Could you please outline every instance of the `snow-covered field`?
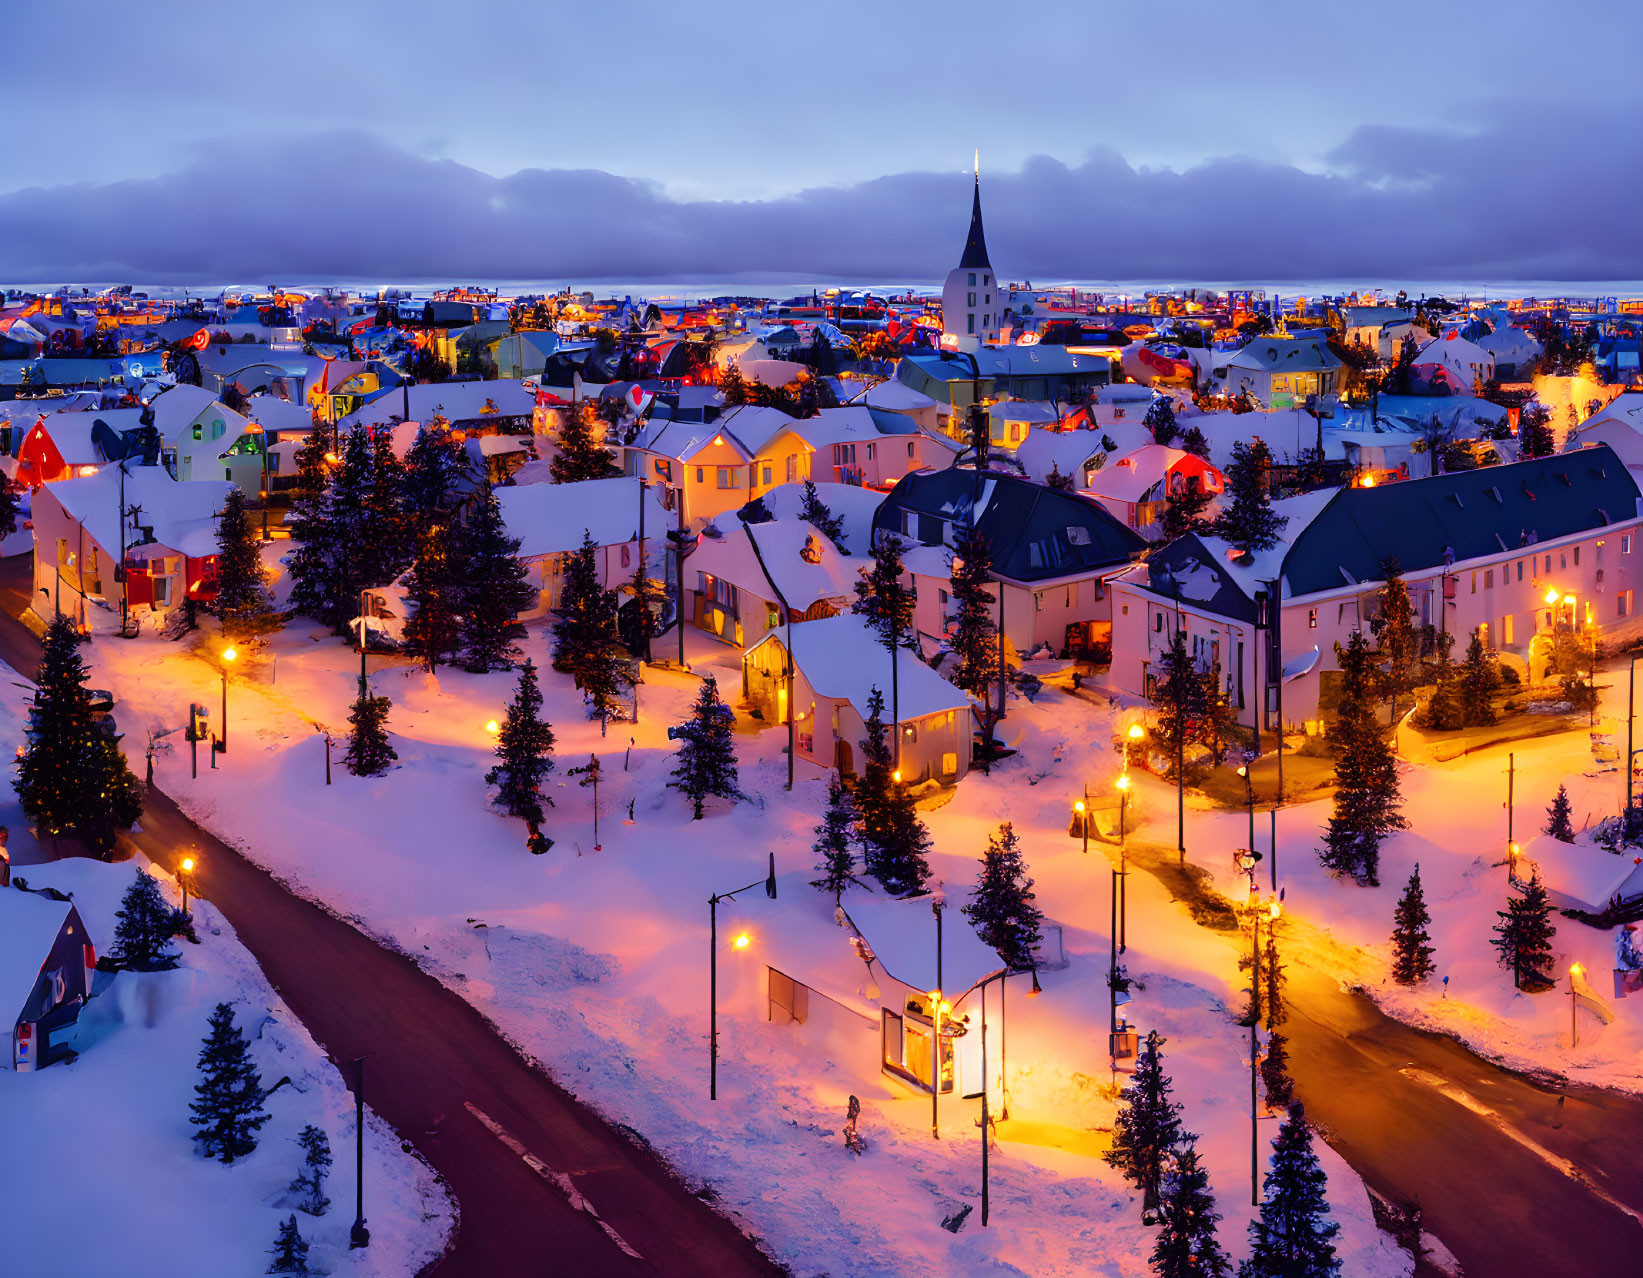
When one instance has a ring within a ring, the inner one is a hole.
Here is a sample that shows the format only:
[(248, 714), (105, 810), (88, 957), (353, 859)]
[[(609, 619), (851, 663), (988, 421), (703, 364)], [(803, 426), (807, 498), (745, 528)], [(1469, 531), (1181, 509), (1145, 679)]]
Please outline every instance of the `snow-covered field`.
[[(177, 941), (183, 960), (175, 971), (118, 974), (81, 1016), (76, 1061), (25, 1075), (0, 1068), (0, 1150), (6, 1151), (0, 1186), (10, 1222), (0, 1272), (73, 1275), (79, 1278), (208, 1278), (262, 1272), (279, 1222), (294, 1209), (285, 1192), (302, 1159), (294, 1137), (309, 1122), (326, 1130), (336, 1162), (327, 1189), (333, 1205), (320, 1219), (298, 1213), (299, 1230), (311, 1243), (310, 1266), (337, 1275), (409, 1275), (439, 1253), (454, 1222), (450, 1201), (433, 1175), (380, 1120), (367, 1119), (366, 1165), (371, 1247), (351, 1252), (347, 1244), (353, 1209), (354, 1108), (340, 1075), (270, 987), (258, 966), (214, 908), (204, 902), (193, 906), (200, 945)], [(188, 1115), (207, 1019), (217, 1002), (231, 1003), (266, 1088), (289, 1077), (267, 1100), (272, 1115), (253, 1154), (228, 1167), (194, 1153)], [(81, 859), (17, 866), (16, 877), (71, 894), (100, 953), (113, 948), (114, 917), (139, 861), (113, 865)], [(0, 666), (0, 742), (8, 756), (18, 742), (24, 698), (7, 668)], [(11, 829), (11, 852), (22, 861), (33, 847), (8, 786), (0, 817)], [(160, 872), (165, 892), (175, 901), (175, 883)]]
[[(693, 675), (647, 671), (640, 724), (615, 724), (603, 740), (564, 678), (547, 670), (546, 632), (534, 628), (525, 647), (543, 669), (547, 713), (559, 735), (547, 856), (529, 856), (522, 824), (491, 811), (482, 775), (492, 760), (487, 720), (501, 717), (514, 677), (443, 670), (435, 680), (401, 662), (372, 657), (372, 688), (394, 700), (389, 723), (400, 765), (380, 780), (353, 778), (337, 763), (327, 788), (319, 723), (341, 732), (357, 680), (357, 656), (301, 624), (278, 635), (260, 672), (241, 661), (229, 693), (230, 753), (194, 780), (180, 732), (156, 762), (160, 784), (200, 821), (293, 884), (416, 956), (579, 1095), (646, 1136), (693, 1185), (706, 1185), (798, 1274), (1147, 1274), (1151, 1237), (1130, 1188), (1098, 1158), (1116, 1106), (1106, 1053), (1109, 874), (1103, 858), (1066, 835), (1070, 802), (1085, 782), (1106, 793), (1117, 771), (1110, 712), (1055, 692), (1014, 706), (1005, 732), (1023, 751), (989, 777), (973, 773), (945, 805), (926, 813), (954, 926), (990, 831), (1005, 818), (1017, 825), (1045, 913), (1063, 927), (1068, 967), (1043, 974), (1043, 998), (1014, 982), (1009, 1002), (1008, 1111), (991, 1169), (993, 1223), (983, 1230), (975, 1214), (955, 1236), (939, 1222), (980, 1193), (979, 1103), (943, 1098), (941, 1140), (930, 1136), (930, 1102), (880, 1073), (876, 1015), (826, 1041), (768, 1020), (758, 991), (764, 962), (849, 997), (864, 971), (832, 919), (832, 901), (808, 885), (825, 781), (814, 771), (787, 794), (784, 729), (739, 734), (746, 805), (713, 807), (699, 824), (665, 781), (675, 746), (665, 738), (700, 686)], [(1211, 1172), (1229, 1250), (1242, 1255), (1249, 1212), (1247, 1040), (1225, 1011), (1241, 983), (1231, 945), (1196, 926), (1147, 875), (1130, 879), (1128, 968), (1139, 984), (1130, 1019), (1166, 1036), (1166, 1063)], [(185, 723), (190, 700), (218, 707), (217, 670), (175, 644), (99, 640), (87, 651), (99, 683), (117, 688), (128, 743)], [(1359, 1179), (1323, 1146), (1347, 1272), (1371, 1277), (1409, 1273), (1410, 1258), (1378, 1235)], [(767, 851), (776, 853), (781, 895), (774, 904), (756, 890), (720, 907), (720, 1100), (707, 1100), (707, 897), (763, 877)], [(714, 671), (728, 700), (739, 696), (739, 655), (691, 633), (691, 662)], [(849, 1095), (861, 1097), (868, 1154), (853, 1159), (838, 1136)], [(592, 832), (591, 792), (564, 773), (593, 753), (603, 762), (598, 840)]]

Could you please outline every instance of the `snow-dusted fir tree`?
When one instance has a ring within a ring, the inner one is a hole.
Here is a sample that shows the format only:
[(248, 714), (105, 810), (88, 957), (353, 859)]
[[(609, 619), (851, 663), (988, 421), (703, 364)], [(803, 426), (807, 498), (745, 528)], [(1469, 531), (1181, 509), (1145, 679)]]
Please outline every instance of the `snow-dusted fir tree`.
[(1275, 1139), (1271, 1167), (1263, 1181), (1263, 1197), (1258, 1218), (1250, 1223), (1251, 1254), (1239, 1270), (1239, 1278), (1332, 1278), (1341, 1272), (1333, 1243), (1340, 1226), (1331, 1219), (1325, 1194), (1327, 1179), (1317, 1157), (1301, 1105), (1294, 1104)]
[(1178, 427), (1174, 399), (1168, 395), (1155, 398), (1149, 406), (1142, 423), (1151, 433), (1154, 443), (1167, 447), (1172, 444), (1179, 432)]
[(553, 483), (567, 483), (617, 476), (620, 472), (604, 443), (595, 439), (596, 415), (591, 405), (580, 404), (564, 411), (557, 440), (558, 453), (550, 462), (550, 477)]
[(385, 773), (398, 755), (388, 739), (386, 724), (391, 704), (390, 698), (371, 694), (362, 678), (358, 695), (350, 711), (349, 720), (351, 726), (344, 760), (351, 773), (360, 776), (378, 776)]
[(228, 1164), (256, 1149), (258, 1131), (271, 1118), (264, 1108), (264, 1095), (260, 1077), (250, 1059), (247, 1041), (235, 1022), (230, 1004), (218, 1003), (209, 1019), (209, 1030), (197, 1062), (201, 1078), (194, 1088), (197, 1098), (190, 1106), (196, 1144), (202, 1155)]
[(1198, 1160), (1195, 1135), (1185, 1134), (1170, 1156), (1162, 1178), (1157, 1220), (1160, 1226), (1150, 1260), (1157, 1278), (1224, 1278), (1232, 1272), (1230, 1260), (1218, 1241), (1216, 1227), (1219, 1219), (1206, 1170)]
[(1497, 950), (1499, 966), (1512, 970), (1515, 988), (1527, 992), (1537, 992), (1552, 987), (1552, 942), (1556, 930), (1551, 921), (1552, 907), (1546, 890), (1535, 870), (1526, 882), (1520, 883), (1521, 895), (1510, 898), (1505, 911), (1497, 912), (1498, 923), (1492, 943)]
[(116, 919), (114, 955), (124, 966), (137, 971), (156, 971), (175, 967), (180, 956), (169, 949), (170, 942), (179, 930), (179, 914), (164, 899), (154, 878), (139, 866), (133, 882), (124, 894)]
[(1376, 642), (1376, 661), (1381, 692), (1390, 700), (1392, 721), (1396, 723), (1399, 698), (1414, 688), (1419, 668), (1419, 643), (1414, 622), (1411, 600), (1397, 558), (1391, 556), (1382, 563), (1383, 586), (1377, 593), (1379, 611), (1370, 623)]
[(1493, 706), (1493, 694), (1500, 684), (1500, 675), (1494, 659), (1484, 646), (1479, 631), (1473, 630), (1459, 679), (1459, 693), (1462, 715), (1467, 726), (1486, 726), (1496, 722), (1496, 713)]
[(1288, 1070), (1287, 1037), (1279, 1031), (1270, 1033), (1265, 1050), (1262, 1054), (1259, 1069), (1268, 1107), (1277, 1110), (1286, 1109), (1293, 1100), (1294, 1084)]
[(1265, 959), (1262, 975), (1265, 996), (1264, 1003), (1264, 1022), (1267, 1030), (1273, 1031), (1287, 1021), (1287, 1003), (1286, 998), (1287, 980), (1276, 940), (1269, 932), (1265, 948)]
[(1520, 412), (1518, 435), (1520, 459), (1530, 459), (1550, 456), (1555, 450), (1555, 440), (1552, 428), (1550, 411), (1536, 402), (1523, 407)]
[(279, 629), (282, 624), (266, 585), (261, 553), (261, 544), (248, 523), (245, 496), (236, 484), (230, 487), (218, 516), (217, 542), (218, 586), (212, 608), (220, 621), (224, 638), (231, 643), (246, 643)]
[(552, 626), (555, 668), (572, 676), (578, 687), (585, 686), (591, 667), (613, 660), (616, 639), (617, 601), (615, 594), (600, 585), (598, 573), (598, 553), (590, 535), (585, 529), (582, 545), (565, 563), (560, 599)]
[(981, 859), (981, 870), (970, 900), (962, 909), (983, 941), (997, 951), (1012, 970), (1023, 971), (1035, 966), (1034, 949), (1041, 939), (1043, 915), (1034, 903), (1033, 880), (1028, 876), (1019, 840), (1011, 822), (1005, 822), (989, 837), (988, 846)]
[(1270, 450), (1264, 441), (1258, 438), (1250, 442), (1240, 441), (1234, 444), (1232, 458), (1226, 470), (1227, 495), (1215, 526), (1215, 533), (1240, 549), (1251, 552), (1265, 551), (1276, 545), (1288, 519), (1271, 510), (1268, 482), (1271, 460)]
[(1325, 846), (1319, 853), (1320, 864), (1337, 875), (1350, 875), (1358, 884), (1373, 886), (1378, 883), (1379, 846), (1384, 837), (1408, 824), (1400, 813), (1401, 800), (1394, 756), (1379, 723), (1374, 696), (1376, 675), (1372, 654), (1361, 631), (1354, 631), (1346, 645), (1334, 645), (1342, 678), (1338, 716), (1330, 738), (1338, 754), (1334, 808), (1325, 831)]
[(895, 896), (905, 896), (924, 891), (930, 876), (928, 857), (932, 841), (919, 815), (912, 794), (905, 784), (892, 778), (884, 815), (884, 834), (876, 850), (876, 875), (886, 891)]
[(820, 876), (812, 885), (839, 898), (847, 885), (857, 881), (855, 874), (856, 862), (852, 847), (857, 817), (851, 794), (842, 784), (838, 773), (829, 777), (828, 802), (821, 824), (814, 828), (816, 839), (812, 847), (818, 859), (815, 869)]
[(367, 551), (365, 585), (382, 585), (397, 579), (408, 568), (414, 549), (416, 528), (406, 509), (405, 488), (405, 468), (394, 450), (392, 432), (384, 430), (373, 434), (370, 486), (365, 499), (374, 541)]
[(299, 503), (322, 493), (327, 483), (327, 469), (332, 448), (331, 429), (316, 418), (294, 456), (296, 483), (293, 490), (295, 500)]
[(449, 513), (459, 498), (463, 480), (469, 468), (465, 447), (445, 425), (428, 424), (421, 427), (406, 455), (403, 482), (403, 501), (406, 515), (416, 533), (421, 534), (433, 525), (449, 522)]
[(528, 657), (521, 668), (515, 695), (504, 716), (495, 751), (499, 763), (486, 774), (486, 783), (497, 787), (496, 802), (508, 815), (538, 824), (545, 818), (541, 785), (554, 766), (552, 755), (555, 740), (551, 725), (540, 715), (543, 701), (535, 666)]
[(668, 784), (682, 793), (692, 803), (693, 819), (703, 819), (705, 799), (710, 795), (736, 801), (746, 798), (739, 785), (738, 767), (733, 736), (735, 713), (719, 698), (715, 676), (706, 676), (689, 718), (674, 731), (682, 743)]
[(988, 540), (967, 523), (961, 526), (955, 539), (950, 589), (954, 610), (950, 644), (955, 662), (949, 674), (950, 681), (979, 701), (984, 738), (990, 739), (998, 716), (994, 693), (1002, 676), (996, 618), (997, 606), (990, 588), (991, 552)]
[(416, 554), (411, 569), (404, 579), (408, 612), (402, 631), (405, 652), (419, 659), (429, 673), (434, 673), (442, 662), (448, 662), (459, 649), (463, 592), (461, 569), (454, 555), (458, 540), (450, 524), (440, 523), (429, 526), (418, 538)]
[(804, 482), (799, 517), (825, 534), (843, 554), (850, 554), (845, 542), (844, 524), (842, 516), (834, 515), (822, 500), (813, 480), (807, 478)]
[(322, 1216), (331, 1203), (324, 1193), (324, 1182), (332, 1165), (332, 1157), (327, 1136), (321, 1128), (310, 1124), (304, 1126), (296, 1140), (303, 1153), (303, 1164), (288, 1186), (288, 1192), (300, 1196), (299, 1208), (306, 1213), (315, 1216)]
[(1185, 630), (1183, 626), (1176, 628), (1169, 647), (1160, 660), (1160, 671), (1153, 697), (1155, 712), (1151, 738), (1155, 746), (1167, 755), (1171, 769), (1179, 781), (1184, 771), (1184, 747), (1200, 740), (1209, 714), (1209, 695), (1204, 678), (1186, 647)]
[(293, 1276), (305, 1276), (310, 1274), (307, 1258), (310, 1244), (300, 1234), (294, 1212), (280, 1223), (274, 1245), (270, 1250), (272, 1261), (265, 1272), (272, 1275)]
[(1168, 1152), (1181, 1140), (1180, 1106), (1170, 1099), (1172, 1083), (1162, 1067), (1161, 1048), (1165, 1041), (1155, 1030), (1149, 1032), (1130, 1081), (1121, 1091), (1121, 1105), (1115, 1119), (1113, 1143), (1103, 1158), (1109, 1165), (1119, 1170), (1145, 1194), (1148, 1203), (1156, 1201)]
[(462, 575), (465, 612), (461, 637), (465, 668), (476, 673), (511, 668), (520, 654), (515, 642), (525, 633), (518, 617), (536, 598), (526, 567), (518, 556), (520, 542), (508, 534), (495, 493), (487, 485), (474, 503), (461, 535), (459, 558)]
[(1417, 862), (1396, 907), (1393, 942), (1392, 975), (1400, 984), (1413, 985), (1425, 981), (1435, 969), (1428, 929), (1430, 918), (1425, 902)]
[(893, 770), (884, 716), (884, 696), (876, 685), (870, 689), (867, 708), (868, 713), (864, 721), (865, 735), (862, 741), (863, 769), (854, 789), (853, 797), (859, 823), (865, 870), (871, 875), (878, 876), (880, 848), (886, 842)]
[(1461, 696), (1459, 675), (1454, 666), (1451, 653), (1453, 635), (1440, 633), (1432, 678), (1433, 689), (1425, 709), (1425, 726), (1436, 731), (1454, 731), (1463, 728), (1466, 723)]
[[(904, 570), (901, 558), (902, 542), (893, 533), (878, 535), (873, 547), (873, 566), (855, 584), (857, 598), (851, 612), (860, 616), (884, 648), (889, 660), (892, 719), (892, 733), (899, 734), (899, 649), (914, 647), (913, 620), (916, 595), (914, 590), (902, 581)], [(900, 757), (892, 739), (892, 758)]]
[(1548, 808), (1548, 821), (1544, 832), (1565, 843), (1572, 843), (1575, 838), (1572, 822), (1572, 807), (1565, 785), (1560, 783), (1552, 803)]
[(1210, 522), (1203, 514), (1212, 499), (1212, 495), (1196, 477), (1188, 476), (1179, 486), (1170, 487), (1166, 493), (1164, 510), (1159, 524), (1165, 541), (1172, 541), (1188, 533), (1205, 533), (1210, 531)]
[(46, 835), (76, 835), (91, 849), (105, 856), (113, 850), (116, 830), (129, 828), (142, 812), (142, 792), (119, 747), (94, 720), (87, 684), (88, 675), (79, 651), (79, 639), (68, 616), (60, 614), (48, 625), (36, 679), (37, 689), (30, 718), (32, 727), (18, 761), (15, 788), (22, 810)]

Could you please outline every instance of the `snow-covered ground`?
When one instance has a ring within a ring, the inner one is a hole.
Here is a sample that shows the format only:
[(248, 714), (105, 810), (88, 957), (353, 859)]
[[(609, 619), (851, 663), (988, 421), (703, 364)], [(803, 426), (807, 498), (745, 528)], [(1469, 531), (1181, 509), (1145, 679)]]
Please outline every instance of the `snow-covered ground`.
[[(326, 1130), (336, 1162), (328, 1188), (332, 1208), (320, 1219), (298, 1213), (299, 1229), (311, 1243), (310, 1266), (337, 1275), (409, 1275), (440, 1253), (453, 1224), (452, 1204), (434, 1176), (381, 1121), (369, 1117), (365, 1141), (371, 1247), (350, 1252), (354, 1104), (338, 1072), (275, 993), (221, 915), (208, 903), (192, 903), (200, 945), (178, 941), (182, 964), (170, 972), (118, 974), (80, 1017), (76, 1060), (27, 1075), (0, 1068), (0, 1150), (7, 1151), (0, 1186), (11, 1222), (0, 1271), (116, 1278), (205, 1278), (262, 1272), (279, 1222), (294, 1209), (284, 1193), (303, 1158), (294, 1137), (309, 1122)], [(229, 1167), (194, 1153), (188, 1108), (198, 1076), (196, 1061), (211, 1012), (218, 1002), (231, 1003), (266, 1087), (288, 1078), (267, 1100), (272, 1119), (262, 1128), (258, 1150)], [(101, 953), (113, 948), (115, 914), (142, 858), (119, 865), (79, 859), (16, 866), (16, 877), (70, 894)], [(9, 668), (0, 666), (0, 746), (8, 756), (18, 743), (25, 697)], [(8, 786), (0, 817), (11, 828), (11, 851), (21, 862), (31, 854), (32, 844)], [(177, 900), (175, 882), (157, 870), (168, 897)]]
[[(1106, 793), (1117, 771), (1110, 712), (1056, 692), (1014, 706), (1005, 732), (1023, 751), (988, 777), (974, 772), (944, 805), (925, 813), (955, 925), (989, 832), (1006, 818), (1017, 825), (1045, 913), (1063, 928), (1068, 967), (1043, 974), (1043, 998), (1015, 983), (1009, 1002), (1008, 1112), (992, 1167), (992, 1225), (943, 1231), (940, 1220), (980, 1195), (979, 1103), (943, 1098), (941, 1140), (930, 1136), (930, 1101), (880, 1073), (877, 1016), (819, 1046), (795, 1025), (769, 1023), (759, 992), (763, 963), (832, 990), (859, 988), (863, 970), (832, 918), (833, 901), (808, 885), (826, 782), (813, 770), (786, 793), (785, 730), (739, 733), (743, 785), (755, 802), (713, 807), (699, 824), (665, 783), (675, 746), (665, 738), (700, 686), (694, 675), (647, 671), (640, 724), (615, 724), (603, 740), (565, 678), (547, 670), (546, 632), (534, 627), (525, 648), (543, 669), (547, 714), (559, 735), (547, 856), (528, 855), (523, 826), (492, 811), (483, 777), (514, 676), (442, 671), (435, 680), (401, 662), (371, 657), (373, 689), (394, 701), (389, 723), (400, 764), (382, 779), (353, 778), (337, 763), (327, 788), (319, 723), (341, 733), (357, 682), (357, 657), (305, 624), (276, 636), (267, 662), (238, 662), (229, 694), (229, 753), (193, 780), (179, 732), (156, 761), (159, 783), (199, 820), (297, 887), (416, 956), (582, 1097), (645, 1135), (693, 1185), (706, 1185), (798, 1274), (1147, 1274), (1151, 1241), (1134, 1194), (1099, 1158), (1116, 1104), (1106, 1054), (1109, 873), (1103, 858), (1066, 834), (1070, 802), (1084, 784)], [(1231, 945), (1196, 926), (1147, 875), (1130, 876), (1128, 968), (1139, 984), (1130, 1019), (1167, 1037), (1166, 1062), (1214, 1179), (1228, 1248), (1242, 1255), (1249, 1214), (1247, 1040), (1225, 1011), (1241, 983)], [(99, 639), (87, 650), (99, 684), (116, 688), (128, 744), (185, 723), (191, 700), (220, 709), (217, 669), (179, 644)], [(1411, 1259), (1378, 1235), (1359, 1179), (1324, 1147), (1347, 1273), (1370, 1276), (1408, 1274)], [(720, 907), (720, 1100), (707, 1101), (707, 896), (762, 878), (768, 850), (776, 853), (780, 899), (754, 891)], [(728, 700), (740, 695), (739, 655), (692, 632), (691, 662), (715, 673)], [(849, 1095), (862, 1098), (866, 1157), (849, 1156), (838, 1135)], [(604, 766), (596, 841), (589, 790), (565, 775), (597, 751)]]

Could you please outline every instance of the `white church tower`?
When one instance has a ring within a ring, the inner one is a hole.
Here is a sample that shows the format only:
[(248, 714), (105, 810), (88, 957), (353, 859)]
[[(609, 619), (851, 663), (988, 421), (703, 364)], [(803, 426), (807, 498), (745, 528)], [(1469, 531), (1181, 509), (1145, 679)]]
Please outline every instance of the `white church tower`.
[(1003, 305), (995, 274), (989, 260), (985, 242), (979, 192), (979, 152), (975, 167), (975, 182), (970, 229), (959, 266), (948, 274), (943, 289), (943, 346), (973, 351), (983, 344), (997, 341)]

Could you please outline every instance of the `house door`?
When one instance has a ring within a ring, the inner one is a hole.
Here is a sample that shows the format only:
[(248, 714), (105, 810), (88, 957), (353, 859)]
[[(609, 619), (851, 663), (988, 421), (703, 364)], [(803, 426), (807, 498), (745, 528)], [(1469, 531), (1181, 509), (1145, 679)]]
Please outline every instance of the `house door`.
[(835, 765), (842, 776), (854, 776), (855, 772), (853, 761), (853, 749), (849, 742), (839, 738), (836, 742), (836, 756)]

